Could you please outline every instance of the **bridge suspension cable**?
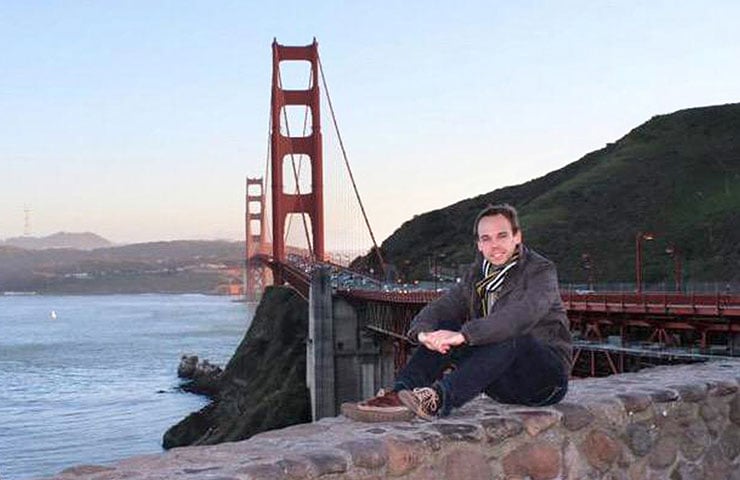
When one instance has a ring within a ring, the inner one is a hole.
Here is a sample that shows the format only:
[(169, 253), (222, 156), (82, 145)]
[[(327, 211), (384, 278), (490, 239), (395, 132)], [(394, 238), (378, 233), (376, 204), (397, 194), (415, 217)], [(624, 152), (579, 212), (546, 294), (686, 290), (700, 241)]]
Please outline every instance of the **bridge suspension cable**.
[(327, 101), (332, 119), (333, 124), (341, 150), (343, 158), (353, 189), (361, 210), (364, 220), (369, 232), (376, 256), (378, 260), (381, 273), (384, 273), (384, 262), (380, 250), (378, 246), (358, 189), (348, 159), (345, 147), (339, 130), (337, 121), (324, 72), (320, 56), (318, 56), (318, 62), (319, 70), (323, 86), (326, 93)]

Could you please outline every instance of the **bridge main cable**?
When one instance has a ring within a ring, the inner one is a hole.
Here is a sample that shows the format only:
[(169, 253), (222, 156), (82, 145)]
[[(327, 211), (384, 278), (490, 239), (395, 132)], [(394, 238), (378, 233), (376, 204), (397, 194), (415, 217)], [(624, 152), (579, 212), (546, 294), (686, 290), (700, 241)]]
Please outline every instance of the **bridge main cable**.
[(378, 246), (358, 189), (353, 174), (339, 129), (329, 91), (328, 86), (326, 81), (320, 56), (317, 55), (319, 70), (323, 86), (326, 93), (327, 101), (332, 119), (339, 143), (345, 165), (347, 169), (354, 192), (359, 204), (364, 220), (369, 232), (373, 246), (373, 249), (378, 259), (381, 274), (384, 275), (384, 262), (382, 255)]

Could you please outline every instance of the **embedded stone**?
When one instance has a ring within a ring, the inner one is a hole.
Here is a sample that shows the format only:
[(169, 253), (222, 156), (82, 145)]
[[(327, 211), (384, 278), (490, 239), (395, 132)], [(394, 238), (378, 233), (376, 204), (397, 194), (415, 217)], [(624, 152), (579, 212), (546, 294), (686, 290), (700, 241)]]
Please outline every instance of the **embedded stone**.
[(338, 448), (347, 451), (350, 455), (353, 465), (363, 468), (372, 469), (379, 468), (385, 465), (388, 459), (388, 454), (387, 449), (384, 443), (377, 439), (361, 439), (348, 441), (340, 444)]
[(630, 480), (630, 479), (626, 472), (620, 471), (610, 472), (606, 477), (605, 475), (605, 480)]
[(444, 472), (443, 478), (450, 480), (488, 480), (493, 477), (493, 472), (484, 455), (476, 451), (464, 450), (459, 450), (448, 453), (442, 460), (441, 465)]
[(618, 394), (616, 395), (621, 401), (624, 407), (627, 412), (638, 412), (643, 411), (649, 407), (653, 402), (652, 398), (649, 394), (630, 392), (628, 393)]
[(522, 476), (529, 476), (534, 480), (543, 480), (555, 478), (559, 475), (561, 467), (561, 462), (559, 449), (546, 443), (531, 443), (520, 446), (512, 451), (503, 458), (503, 466), (505, 474), (511, 476), (519, 475)]
[(208, 467), (190, 468), (185, 468), (181, 471), (186, 474), (193, 474), (211, 472), (217, 471), (221, 469), (221, 467), (213, 466)]
[(308, 452), (304, 454), (309, 461), (313, 464), (319, 476), (335, 473), (342, 473), (347, 471), (348, 466), (347, 461), (343, 455), (333, 452)]
[(420, 464), (423, 453), (416, 442), (411, 441), (398, 438), (386, 438), (385, 443), (388, 454), (387, 471), (390, 476), (401, 476), (413, 470)]
[(649, 464), (651, 468), (664, 469), (672, 465), (676, 459), (677, 455), (677, 447), (675, 439), (663, 436), (659, 438), (649, 455)]
[(420, 440), (424, 447), (428, 448), (432, 451), (439, 451), (442, 447), (442, 443), (443, 437), (440, 433), (434, 432), (424, 431), (417, 435), (417, 438)]
[(483, 438), (484, 432), (478, 427), (474, 425), (466, 424), (439, 423), (434, 425), (435, 429), (440, 432), (445, 439), (451, 441), (460, 441), (476, 443), (480, 442)]
[(572, 403), (563, 402), (553, 407), (562, 413), (562, 422), (566, 429), (571, 431), (575, 431), (585, 427), (592, 423), (595, 417), (588, 409), (580, 405)]
[(439, 467), (435, 465), (427, 465), (429, 464), (421, 466), (416, 470), (403, 478), (410, 480), (427, 480), (431, 479), (442, 478), (441, 476)]
[(520, 434), (523, 430), (523, 425), (521, 421), (510, 417), (488, 417), (481, 420), (481, 424), (484, 430), (489, 443), (498, 444), (509, 438)]
[(618, 399), (607, 397), (603, 397), (596, 402), (587, 404), (587, 407), (595, 417), (599, 419), (600, 422), (605, 422), (611, 425), (617, 426), (626, 423), (627, 417), (627, 413), (623, 404)]
[(650, 389), (647, 391), (651, 399), (655, 402), (660, 403), (664, 403), (676, 401), (679, 397), (678, 392), (674, 390), (665, 388), (658, 389)]
[(676, 391), (681, 399), (686, 402), (698, 402), (706, 398), (708, 391), (706, 384), (689, 384), (685, 385), (672, 385), (668, 387)]
[(712, 438), (716, 440), (724, 429), (728, 419), (730, 416), (730, 405), (717, 398), (719, 397), (708, 397), (706, 401), (701, 404), (700, 413), (701, 416), (705, 421)]
[(625, 430), (625, 440), (627, 445), (634, 454), (638, 456), (644, 456), (649, 452), (656, 440), (657, 434), (654, 428), (650, 425), (640, 422), (642, 423), (633, 423), (628, 425)]
[(711, 442), (711, 438), (708, 430), (705, 424), (698, 420), (687, 425), (677, 433), (678, 437), (679, 449), (683, 455), (688, 460), (698, 460), (704, 453), (707, 447)]
[(729, 405), (730, 410), (729, 411), (729, 417), (732, 422), (737, 425), (740, 425), (740, 394), (734, 396)]
[(736, 382), (728, 381), (717, 381), (713, 382), (709, 389), (709, 396), (723, 396), (730, 395), (738, 391), (738, 385)]
[[(251, 464), (237, 469), (236, 472), (242, 479), (244, 475), (250, 480), (279, 480), (293, 478), (286, 475), (282, 468), (275, 464)], [(302, 477), (294, 477), (298, 479)]]
[(627, 471), (629, 476), (630, 480), (642, 480), (647, 478), (647, 466), (645, 461), (641, 461), (632, 464), (629, 466)]
[(592, 469), (585, 457), (579, 451), (575, 444), (570, 441), (566, 441), (563, 450), (563, 468), (562, 477), (568, 479), (582, 479), (589, 478), (588, 476)]
[(688, 463), (684, 461), (679, 461), (678, 463), (671, 472), (669, 476), (670, 480), (703, 480), (703, 474), (700, 466), (692, 463)]
[(295, 458), (285, 458), (276, 462), (276, 464), (287, 477), (292, 479), (309, 478), (314, 475), (313, 472), (312, 465), (309, 460), (303, 457), (299, 457)]
[(581, 448), (589, 463), (595, 468), (602, 472), (607, 470), (615, 461), (619, 455), (621, 450), (619, 443), (609, 436), (606, 432), (599, 430), (591, 430), (581, 444)]
[(705, 403), (701, 405), (699, 413), (702, 418), (706, 421), (714, 420), (721, 415), (721, 413), (715, 404)]
[(80, 476), (112, 471), (114, 468), (104, 466), (100, 465), (84, 464), (67, 468), (61, 471), (60, 475)]
[(522, 420), (524, 428), (530, 436), (536, 436), (541, 432), (546, 430), (560, 421), (561, 415), (556, 410), (515, 410), (509, 413), (517, 415)]
[(727, 428), (721, 436), (719, 444), (720, 448), (728, 460), (733, 461), (737, 458), (740, 453), (740, 429), (734, 428)]
[(710, 448), (704, 458), (702, 463), (703, 473), (703, 479), (708, 480), (724, 480), (728, 478), (732, 469), (732, 467), (729, 462), (725, 459), (719, 447), (715, 445)]

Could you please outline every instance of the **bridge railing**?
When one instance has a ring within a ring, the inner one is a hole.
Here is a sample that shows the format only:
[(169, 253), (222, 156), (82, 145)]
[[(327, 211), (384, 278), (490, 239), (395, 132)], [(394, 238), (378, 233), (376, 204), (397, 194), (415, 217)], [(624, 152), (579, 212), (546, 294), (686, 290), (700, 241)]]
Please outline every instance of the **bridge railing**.
[(740, 317), (740, 295), (723, 293), (708, 294), (690, 293), (692, 294), (662, 293), (595, 292), (584, 293), (575, 291), (561, 291), (562, 296), (567, 308), (573, 311), (615, 312), (634, 313), (646, 313), (705, 316), (719, 316)]

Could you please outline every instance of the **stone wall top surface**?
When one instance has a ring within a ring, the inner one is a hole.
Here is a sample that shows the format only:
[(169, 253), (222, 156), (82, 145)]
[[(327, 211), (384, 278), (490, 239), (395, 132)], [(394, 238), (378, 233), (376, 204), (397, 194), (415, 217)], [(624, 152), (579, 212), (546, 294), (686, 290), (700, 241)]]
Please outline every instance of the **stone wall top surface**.
[[(486, 445), (487, 458), (499, 458), (502, 471), (517, 472), (518, 463), (525, 464), (531, 478), (560, 478), (570, 461), (562, 446), (564, 436), (572, 434), (589, 446), (579, 453), (585, 455), (591, 468), (607, 467), (624, 456), (610, 435), (600, 433), (624, 428), (626, 424), (646, 425), (648, 447), (653, 448), (655, 441), (649, 439), (649, 430), (667, 419), (688, 414), (682, 406), (722, 399), (727, 406), (724, 414), (734, 426), (740, 426), (740, 360), (723, 360), (701, 364), (653, 368), (636, 373), (571, 381), (568, 393), (562, 402), (552, 407), (534, 408), (502, 405), (482, 396), (445, 418), (430, 422), (421, 421), (368, 424), (353, 422), (341, 416), (263, 433), (244, 441), (209, 446), (176, 448), (165, 453), (133, 457), (108, 465), (81, 465), (64, 470), (54, 479), (191, 479), (200, 478), (223, 479), (382, 478), (389, 476), (408, 478), (433, 478), (424, 474), (425, 458), (452, 449), (460, 450), (445, 465), (466, 478), (497, 478), (481, 457), (467, 453), (464, 446), (470, 445), (479, 450)], [(632, 456), (640, 455), (642, 430), (637, 429), (634, 438), (628, 438)], [(730, 452), (729, 462), (740, 462), (740, 454)], [(519, 447), (515, 450), (507, 444), (516, 439)], [(675, 456), (668, 459), (675, 464)]]

